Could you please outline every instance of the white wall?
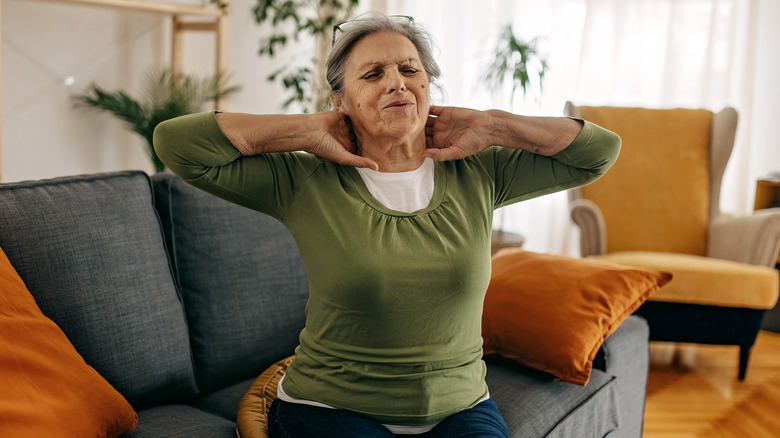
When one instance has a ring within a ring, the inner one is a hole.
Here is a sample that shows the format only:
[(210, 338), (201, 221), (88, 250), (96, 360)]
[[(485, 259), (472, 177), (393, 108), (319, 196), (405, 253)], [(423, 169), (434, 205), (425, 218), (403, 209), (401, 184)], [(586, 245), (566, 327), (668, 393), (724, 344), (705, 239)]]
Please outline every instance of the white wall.
[(753, 102), (751, 118), (749, 127), (751, 143), (756, 149), (751, 161), (751, 179), (765, 177), (771, 172), (780, 172), (780, 137), (776, 128), (780, 119), (780, 51), (777, 46), (780, 41), (780, 1), (774, 0), (760, 0), (757, 27), (756, 66), (753, 85)]
[[(150, 68), (168, 65), (170, 57), (170, 17), (161, 14), (22, 0), (0, 0), (2, 9), (2, 178), (4, 182), (126, 169), (154, 170), (147, 158), (144, 139), (128, 130), (113, 115), (74, 107), (71, 95), (84, 92), (93, 82), (109, 90), (123, 90), (138, 98), (144, 73)], [(230, 50), (232, 82), (243, 86), (243, 90), (227, 101), (227, 109), (233, 111), (278, 112), (283, 92), (279, 85), (268, 83), (264, 78), (279, 65), (257, 55), (257, 47), (263, 31), (254, 21), (251, 10), (255, 0), (234, 0)], [(212, 33), (189, 33), (184, 40), (185, 72), (202, 76), (213, 74), (215, 41)]]

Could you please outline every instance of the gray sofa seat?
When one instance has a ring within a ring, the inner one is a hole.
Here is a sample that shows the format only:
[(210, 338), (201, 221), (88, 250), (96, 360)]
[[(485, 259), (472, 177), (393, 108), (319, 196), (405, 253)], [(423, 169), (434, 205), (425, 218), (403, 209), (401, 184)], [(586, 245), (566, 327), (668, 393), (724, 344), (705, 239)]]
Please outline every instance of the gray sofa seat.
[[(83, 358), (127, 398), (138, 412), (139, 422), (133, 437), (235, 437), (235, 419), (239, 401), (257, 375), (272, 363), (293, 353), (302, 324), (307, 293), (306, 274), (292, 237), (276, 220), (198, 191), (167, 172), (150, 177), (141, 172), (120, 172), (0, 185), (0, 244), (46, 315), (59, 324)], [(641, 318), (631, 317), (605, 342), (587, 387), (554, 381), (546, 375), (503, 360), (489, 360), (487, 377), (490, 390), (515, 437), (641, 437), (647, 369), (648, 328)]]
[[(507, 423), (513, 437), (622, 437), (641, 437), (644, 417), (646, 382), (649, 359), (647, 340), (649, 336), (648, 326), (643, 319), (632, 316), (625, 320), (615, 333), (605, 342), (591, 373), (590, 381), (585, 387), (557, 381), (546, 375), (505, 360), (488, 360), (487, 380), (491, 393)], [(643, 372), (646, 379), (639, 378)]]
[(144, 409), (138, 412), (139, 420), (136, 429), (130, 436), (136, 438), (188, 437), (193, 438), (236, 437), (236, 426), (234, 422), (190, 406), (179, 404), (173, 404)]

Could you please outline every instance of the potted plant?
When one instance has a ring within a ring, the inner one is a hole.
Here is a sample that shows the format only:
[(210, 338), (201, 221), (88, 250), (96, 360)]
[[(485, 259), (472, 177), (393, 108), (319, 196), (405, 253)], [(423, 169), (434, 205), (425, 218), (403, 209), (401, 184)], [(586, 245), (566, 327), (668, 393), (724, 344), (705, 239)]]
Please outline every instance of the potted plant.
[(301, 105), (303, 112), (314, 112), (326, 110), (329, 104), (329, 88), (325, 78), (325, 63), (331, 42), (330, 34), (334, 26), (350, 17), (359, 0), (258, 0), (254, 9), (256, 23), (260, 25), (267, 23), (272, 25), (273, 33), (260, 42), (259, 55), (274, 57), (277, 50), (284, 47), (289, 41), (298, 41), (300, 34), (307, 34), (315, 38), (315, 49), (309, 63), (296, 67), (288, 63), (272, 73), (266, 78), (270, 81), (281, 80), (283, 87), (291, 93), (281, 107), (285, 109), (295, 103)]
[(535, 82), (538, 86), (538, 93), (541, 94), (543, 86), (544, 76), (548, 68), (547, 60), (541, 55), (537, 46), (539, 38), (534, 38), (529, 41), (523, 41), (515, 36), (512, 26), (508, 23), (500, 35), (495, 50), (493, 61), (487, 70), (486, 79), (488, 86), (494, 90), (501, 89), (506, 79), (511, 78), (511, 85), (510, 105), (514, 100), (515, 94), (518, 88), (522, 89), (524, 98)]
[(201, 79), (186, 74), (178, 81), (168, 68), (148, 72), (145, 79), (143, 100), (136, 100), (122, 91), (108, 92), (94, 83), (85, 94), (73, 96), (76, 102), (84, 106), (110, 112), (123, 121), (133, 131), (139, 134), (146, 140), (149, 156), (157, 172), (163, 171), (165, 166), (154, 151), (153, 142), (153, 131), (160, 122), (183, 115), (203, 111), (204, 105), (236, 92), (240, 87), (227, 85), (225, 76), (221, 74)]
[[(493, 91), (501, 90), (506, 79), (511, 79), (510, 107), (514, 102), (516, 91), (522, 89), (523, 97), (527, 96), (528, 91), (533, 88), (537, 88), (540, 96), (542, 91), (544, 76), (548, 68), (547, 62), (538, 49), (538, 37), (528, 41), (523, 41), (515, 36), (512, 26), (508, 23), (499, 36), (492, 62), (488, 68), (485, 78), (488, 85)], [(521, 247), (525, 240), (522, 235), (506, 231), (505, 227), (506, 217), (506, 211), (499, 211), (499, 228), (492, 233), (492, 251), (507, 247)]]

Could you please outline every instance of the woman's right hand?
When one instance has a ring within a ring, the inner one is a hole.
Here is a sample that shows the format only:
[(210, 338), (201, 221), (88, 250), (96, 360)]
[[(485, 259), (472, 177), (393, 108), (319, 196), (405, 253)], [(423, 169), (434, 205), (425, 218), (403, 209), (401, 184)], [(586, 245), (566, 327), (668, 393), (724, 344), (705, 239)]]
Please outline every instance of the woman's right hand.
[(378, 166), (376, 162), (368, 158), (357, 155), (357, 146), (353, 132), (351, 128), (349, 119), (341, 113), (336, 111), (325, 111), (309, 115), (311, 124), (309, 129), (310, 135), (310, 140), (303, 150), (339, 164), (378, 170)]

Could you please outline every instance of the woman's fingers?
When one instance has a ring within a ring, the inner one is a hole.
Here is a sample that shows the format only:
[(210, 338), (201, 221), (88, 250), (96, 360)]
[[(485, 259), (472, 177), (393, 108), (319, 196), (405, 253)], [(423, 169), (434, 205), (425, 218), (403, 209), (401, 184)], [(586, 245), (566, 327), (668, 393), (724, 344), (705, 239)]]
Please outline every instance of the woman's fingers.
[(464, 158), (473, 154), (466, 151), (459, 147), (455, 146), (452, 146), (443, 148), (431, 147), (427, 148), (424, 152), (424, 156), (429, 157), (436, 161), (443, 161), (454, 160)]
[(356, 166), (354, 167), (369, 168), (378, 172), (379, 168), (378, 164), (374, 161), (370, 159), (362, 157), (360, 157), (362, 161), (354, 165)]
[(431, 105), (429, 108), (429, 114), (436, 116), (439, 116), (444, 108), (439, 106)]
[(337, 163), (345, 165), (363, 168), (369, 168), (374, 170), (378, 170), (378, 164), (372, 159), (357, 155), (349, 151), (338, 145), (327, 151), (322, 151), (322, 153), (318, 155)]
[(454, 148), (450, 148), (440, 149), (433, 148), (431, 149), (426, 149), (423, 156), (431, 158), (436, 161), (443, 161), (454, 160), (459, 159), (464, 157), (461, 151)]
[(424, 151), (423, 155), (426, 157), (431, 158), (436, 161), (444, 161), (441, 157), (441, 150), (439, 149), (435, 149), (429, 148)]
[(379, 170), (378, 164), (374, 161), (368, 158), (352, 154), (349, 153), (350, 157), (344, 157), (346, 161), (340, 164), (348, 165), (359, 168), (368, 168), (374, 170)]

